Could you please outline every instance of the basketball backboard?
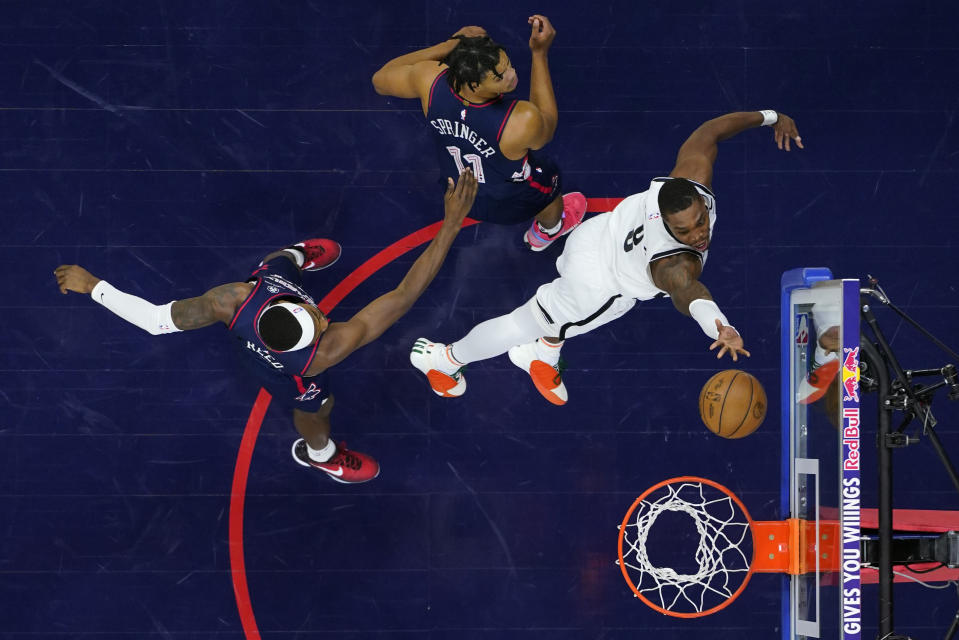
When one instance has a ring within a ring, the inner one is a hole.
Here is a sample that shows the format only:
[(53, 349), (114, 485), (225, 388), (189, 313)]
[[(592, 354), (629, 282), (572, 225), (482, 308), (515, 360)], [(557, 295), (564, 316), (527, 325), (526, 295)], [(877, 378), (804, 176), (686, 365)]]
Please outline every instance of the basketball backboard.
[(796, 518), (809, 521), (809, 545), (816, 550), (808, 556), (814, 564), (783, 578), (783, 640), (811, 638), (857, 640), (861, 637), (860, 528), (859, 349), (859, 282), (855, 280), (833, 280), (829, 269), (797, 269), (782, 275), (782, 439), (781, 518)]

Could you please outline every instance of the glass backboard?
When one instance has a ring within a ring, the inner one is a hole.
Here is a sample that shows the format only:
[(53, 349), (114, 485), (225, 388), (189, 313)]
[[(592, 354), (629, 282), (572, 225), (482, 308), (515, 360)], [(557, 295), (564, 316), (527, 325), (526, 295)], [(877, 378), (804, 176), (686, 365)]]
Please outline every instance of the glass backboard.
[(802, 562), (798, 573), (783, 579), (783, 639), (788, 640), (811, 638), (858, 640), (861, 635), (860, 530), (859, 337), (859, 281), (833, 279), (828, 269), (796, 269), (783, 274), (782, 301), (782, 422), (783, 434), (781, 507), (783, 519), (799, 518), (808, 534), (803, 540)]

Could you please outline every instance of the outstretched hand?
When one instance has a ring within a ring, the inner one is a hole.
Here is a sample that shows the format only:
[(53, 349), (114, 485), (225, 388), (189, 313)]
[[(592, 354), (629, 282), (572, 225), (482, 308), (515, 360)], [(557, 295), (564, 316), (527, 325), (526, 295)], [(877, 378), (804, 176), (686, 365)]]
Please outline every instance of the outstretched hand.
[(72, 291), (84, 294), (89, 294), (100, 280), (83, 268), (78, 265), (61, 265), (55, 269), (54, 273), (60, 290), (62, 294), (66, 295), (68, 291)]
[(728, 351), (734, 362), (738, 360), (738, 354), (742, 354), (748, 357), (752, 357), (750, 353), (744, 349), (744, 344), (742, 338), (734, 328), (723, 325), (721, 321), (717, 318), (715, 322), (720, 335), (717, 340), (711, 344), (710, 350), (714, 350), (718, 347), (722, 347), (717, 354), (717, 359), (721, 358), (724, 354)]
[(556, 34), (555, 30), (548, 18), (542, 15), (536, 14), (528, 18), (528, 24), (532, 27), (529, 45), (530, 49), (534, 52), (544, 52), (549, 49)]
[(474, 202), (477, 193), (478, 183), (470, 168), (465, 168), (454, 185), (452, 178), (448, 178), (448, 186), (444, 197), (445, 219), (460, 224), (469, 212)]
[(802, 149), (804, 148), (795, 123), (792, 118), (782, 113), (778, 113), (778, 121), (772, 126), (774, 133), (774, 139), (779, 149), (783, 149), (785, 144), (785, 150), (790, 152), (790, 140), (794, 140), (798, 148)]

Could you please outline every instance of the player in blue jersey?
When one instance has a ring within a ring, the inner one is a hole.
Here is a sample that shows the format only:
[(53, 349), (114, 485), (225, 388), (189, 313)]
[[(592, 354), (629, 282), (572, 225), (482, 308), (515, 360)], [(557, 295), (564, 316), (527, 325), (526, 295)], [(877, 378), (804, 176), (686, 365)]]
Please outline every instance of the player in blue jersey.
[(197, 329), (220, 322), (227, 326), (243, 362), (273, 396), (274, 401), (293, 410), (293, 423), (302, 437), (294, 442), (293, 457), (299, 464), (319, 469), (340, 483), (360, 483), (377, 477), (380, 465), (369, 455), (352, 451), (330, 439), (330, 415), (334, 403), (324, 374), (354, 351), (377, 338), (407, 312), (436, 275), (475, 198), (478, 183), (468, 168), (454, 185), (451, 178), (444, 198), (445, 214), (441, 228), (395, 289), (375, 299), (346, 322), (329, 322), (302, 286), (301, 272), (326, 268), (338, 258), (341, 249), (335, 242), (323, 239), (308, 240), (268, 255), (247, 280), (220, 285), (195, 298), (176, 301), (160, 306), (123, 292), (77, 265), (61, 265), (54, 271), (60, 290), (87, 294), (115, 314), (154, 335)]
[(471, 217), (499, 224), (512, 224), (535, 218), (523, 238), (532, 251), (541, 251), (580, 224), (586, 211), (586, 198), (578, 191), (561, 196), (561, 175), (557, 166), (539, 150), (552, 139), (559, 118), (546, 55), (556, 33), (547, 17), (538, 14), (527, 19), (532, 28), (529, 44), (532, 54), (532, 62), (529, 101), (505, 97), (518, 86), (518, 77), (506, 52), (479, 27), (465, 27), (443, 43), (393, 59), (373, 75), (373, 86), (380, 95), (418, 99), (435, 138), (443, 176), (454, 176), (465, 167), (471, 167), (479, 182), (479, 192)]

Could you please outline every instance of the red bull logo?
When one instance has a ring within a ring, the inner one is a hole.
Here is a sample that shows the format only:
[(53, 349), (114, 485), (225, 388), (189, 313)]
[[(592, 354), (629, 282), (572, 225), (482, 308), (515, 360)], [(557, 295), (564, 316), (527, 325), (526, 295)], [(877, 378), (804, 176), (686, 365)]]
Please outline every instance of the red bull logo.
[(859, 360), (859, 347), (852, 348), (844, 347), (843, 351), (845, 355), (842, 368), (842, 382), (844, 393), (844, 400), (859, 402), (859, 395), (858, 395), (860, 375)]

